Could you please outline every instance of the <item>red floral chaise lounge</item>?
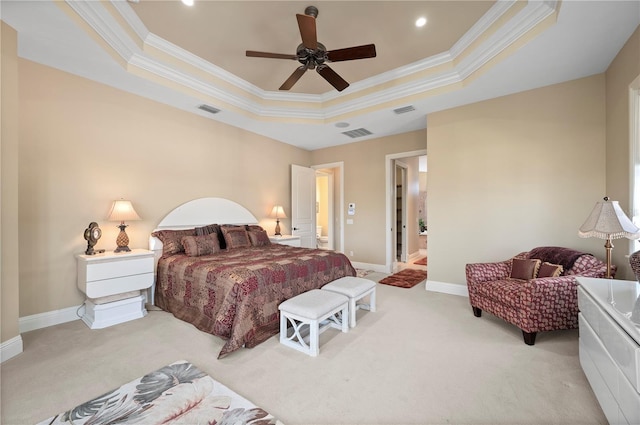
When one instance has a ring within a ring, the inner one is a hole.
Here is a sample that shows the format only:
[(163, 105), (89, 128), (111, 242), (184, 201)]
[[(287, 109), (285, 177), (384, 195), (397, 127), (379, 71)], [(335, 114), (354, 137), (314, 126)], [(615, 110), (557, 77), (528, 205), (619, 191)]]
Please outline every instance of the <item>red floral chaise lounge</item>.
[[(534, 345), (537, 332), (564, 329), (578, 328), (577, 276), (605, 278), (607, 268), (606, 263), (589, 254), (561, 247), (539, 247), (527, 252), (523, 252), (508, 260), (495, 263), (475, 263), (466, 265), (466, 276), (470, 302), (475, 316), (480, 318), (483, 310), (505, 320), (521, 329), (526, 344)], [(617, 269), (612, 265), (612, 275)]]

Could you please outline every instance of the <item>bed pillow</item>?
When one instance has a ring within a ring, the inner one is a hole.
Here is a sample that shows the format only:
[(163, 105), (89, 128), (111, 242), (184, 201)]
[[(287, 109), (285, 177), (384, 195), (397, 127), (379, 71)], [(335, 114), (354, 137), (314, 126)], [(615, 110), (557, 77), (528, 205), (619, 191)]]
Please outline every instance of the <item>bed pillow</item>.
[(253, 229), (248, 231), (248, 235), (252, 246), (256, 246), (257, 247), (262, 246), (266, 246), (272, 244), (267, 233), (264, 229), (260, 228), (260, 230)]
[(191, 229), (179, 230), (161, 230), (153, 232), (151, 236), (157, 237), (163, 244), (163, 256), (176, 254), (184, 252), (184, 248), (182, 244), (182, 238), (186, 236), (195, 236), (195, 229)]
[(217, 233), (211, 233), (211, 234), (196, 236), (186, 236), (182, 238), (182, 245), (187, 256), (195, 257), (214, 254), (221, 251), (219, 244)]
[(226, 244), (226, 249), (233, 249), (250, 247), (251, 243), (246, 229), (244, 226), (226, 225), (220, 225)]
[(537, 259), (527, 259), (513, 258), (512, 263), (511, 278), (515, 279), (526, 280), (532, 279), (536, 277), (541, 263), (541, 261)]
[(558, 264), (554, 264), (547, 262), (545, 262), (540, 265), (537, 276), (538, 278), (551, 277), (556, 277), (561, 276), (563, 270), (563, 266)]
[(218, 224), (211, 224), (209, 225), (195, 228), (196, 235), (200, 236), (203, 235), (213, 234), (215, 233), (218, 237), (219, 245), (220, 249), (226, 249), (226, 243), (220, 227)]

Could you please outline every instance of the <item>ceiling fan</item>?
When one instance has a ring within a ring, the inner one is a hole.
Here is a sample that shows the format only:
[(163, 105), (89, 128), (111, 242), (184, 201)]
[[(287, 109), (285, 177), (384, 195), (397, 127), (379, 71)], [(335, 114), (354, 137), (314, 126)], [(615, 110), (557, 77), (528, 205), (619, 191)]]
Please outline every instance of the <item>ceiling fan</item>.
[(376, 57), (375, 45), (371, 44), (340, 49), (328, 51), (324, 45), (317, 41), (316, 20), (318, 9), (313, 6), (308, 6), (303, 14), (296, 14), (302, 42), (297, 48), (295, 55), (252, 51), (246, 50), (246, 57), (256, 57), (298, 60), (301, 64), (282, 85), (278, 90), (290, 90), (307, 70), (314, 69), (339, 92), (346, 89), (350, 84), (325, 63), (370, 58)]

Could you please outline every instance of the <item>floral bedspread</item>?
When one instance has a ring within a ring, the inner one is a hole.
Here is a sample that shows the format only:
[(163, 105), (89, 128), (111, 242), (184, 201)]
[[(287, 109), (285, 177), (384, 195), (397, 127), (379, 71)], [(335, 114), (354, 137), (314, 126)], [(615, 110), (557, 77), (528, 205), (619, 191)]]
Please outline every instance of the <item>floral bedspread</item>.
[(279, 332), (278, 305), (283, 301), (304, 292), (321, 287), (329, 282), (345, 276), (355, 276), (356, 272), (346, 255), (332, 251), (293, 247), (277, 244), (267, 246), (228, 250), (208, 256), (192, 257), (180, 254), (161, 258), (158, 263), (155, 299), (155, 304), (180, 319), (191, 323), (202, 331), (224, 338), (226, 342), (219, 354), (220, 358), (244, 346), (250, 348), (255, 346)]

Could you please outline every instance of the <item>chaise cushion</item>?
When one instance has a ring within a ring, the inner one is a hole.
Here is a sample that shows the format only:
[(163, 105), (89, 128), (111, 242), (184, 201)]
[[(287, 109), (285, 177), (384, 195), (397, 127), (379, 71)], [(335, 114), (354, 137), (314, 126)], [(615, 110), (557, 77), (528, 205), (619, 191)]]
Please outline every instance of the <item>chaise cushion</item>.
[(510, 277), (514, 279), (527, 280), (535, 278), (538, 272), (539, 266), (540, 268), (541, 261), (537, 259), (526, 259), (514, 258), (512, 264), (512, 268)]
[(537, 276), (538, 278), (551, 277), (557, 277), (562, 275), (563, 269), (563, 265), (554, 264), (547, 262), (545, 262), (540, 265)]
[(476, 288), (478, 296), (496, 301), (500, 304), (508, 305), (514, 307), (518, 307), (520, 306), (523, 293), (523, 282), (515, 279), (506, 279), (502, 280), (490, 281), (484, 283)]

